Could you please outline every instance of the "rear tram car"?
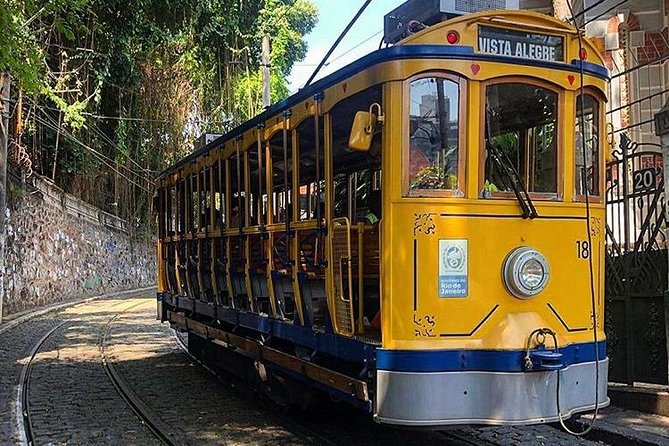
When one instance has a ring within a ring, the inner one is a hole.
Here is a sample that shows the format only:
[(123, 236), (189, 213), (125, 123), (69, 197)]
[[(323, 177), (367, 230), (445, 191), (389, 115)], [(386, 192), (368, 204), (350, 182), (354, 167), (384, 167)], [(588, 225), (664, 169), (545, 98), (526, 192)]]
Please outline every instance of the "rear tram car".
[(469, 424), (494, 425), (545, 423), (607, 405), (607, 359), (603, 326), (605, 109), (607, 73), (600, 51), (571, 25), (541, 14), (511, 9), (455, 15), (442, 10), (437, 0), (434, 10), (413, 10), (411, 2), (386, 17), (386, 41), (390, 44), (304, 89), (165, 170), (159, 181), (159, 319), (189, 333), (189, 347), (195, 354), (239, 374), (285, 404), (306, 404), (313, 393), (326, 394), (371, 413), (379, 423), (417, 427)]

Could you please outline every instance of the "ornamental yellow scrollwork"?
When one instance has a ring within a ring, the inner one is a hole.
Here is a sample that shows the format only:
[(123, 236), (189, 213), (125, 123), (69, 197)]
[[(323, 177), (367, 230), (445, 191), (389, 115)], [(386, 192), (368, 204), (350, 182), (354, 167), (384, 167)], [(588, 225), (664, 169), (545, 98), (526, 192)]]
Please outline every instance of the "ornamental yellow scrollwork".
[(415, 337), (437, 337), (433, 332), (436, 325), (436, 320), (435, 316), (427, 315), (419, 317), (414, 313)]
[(596, 217), (591, 217), (590, 221), (590, 225), (591, 235), (592, 237), (596, 238), (600, 236), (602, 231), (602, 223), (600, 218)]
[(437, 215), (436, 213), (415, 213), (414, 228), (414, 236), (417, 236), (419, 234), (430, 235), (434, 234), (436, 227), (434, 222), (433, 217)]

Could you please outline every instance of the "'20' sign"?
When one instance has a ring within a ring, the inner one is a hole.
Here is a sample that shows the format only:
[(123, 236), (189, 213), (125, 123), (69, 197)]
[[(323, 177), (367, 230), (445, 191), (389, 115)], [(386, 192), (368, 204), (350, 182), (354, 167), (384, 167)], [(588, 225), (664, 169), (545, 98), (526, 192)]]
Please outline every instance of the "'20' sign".
[(657, 188), (656, 187), (656, 177), (657, 173), (655, 168), (644, 169), (638, 170), (633, 173), (633, 185), (634, 191), (643, 191)]

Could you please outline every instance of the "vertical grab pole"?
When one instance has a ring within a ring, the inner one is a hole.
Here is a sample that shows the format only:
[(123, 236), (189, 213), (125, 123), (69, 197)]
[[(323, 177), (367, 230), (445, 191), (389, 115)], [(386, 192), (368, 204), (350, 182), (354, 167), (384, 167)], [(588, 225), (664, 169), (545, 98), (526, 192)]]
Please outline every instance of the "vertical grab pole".
[[(206, 170), (203, 166), (203, 170), (196, 169), (197, 173), (196, 183), (197, 193), (196, 195), (197, 199), (197, 206), (196, 208), (199, 215), (195, 218), (198, 223), (198, 227), (196, 232), (204, 232), (206, 238), (207, 236), (204, 218), (205, 214), (202, 208), (203, 202), (202, 198), (205, 186), (202, 173)], [(194, 264), (197, 269), (198, 293), (198, 300), (205, 300), (204, 291), (204, 279), (202, 273), (202, 268), (201, 264), (202, 262), (204, 241), (198, 236), (195, 242), (196, 250), (196, 255)]]
[(240, 241), (241, 243), (241, 238), (243, 231), (244, 223), (246, 211), (242, 214), (242, 204), (243, 202), (241, 193), (242, 191), (241, 168), (240, 138), (236, 138), (235, 142), (236, 158), (236, 172), (237, 184), (238, 226)]
[[(266, 124), (262, 123), (257, 125), (257, 146), (258, 168), (258, 195), (257, 199), (258, 209), (258, 224), (259, 224), (261, 233), (263, 233), (265, 229), (265, 223), (263, 213), (263, 183), (264, 175), (262, 141), (261, 133)], [(263, 259), (265, 258), (263, 254)]]
[[(243, 165), (244, 181), (243, 185), (244, 195), (244, 226), (248, 227), (252, 225), (251, 215), (252, 207), (251, 181), (250, 168), (250, 151), (244, 151), (243, 156), (244, 156)], [(243, 237), (244, 245), (244, 273), (249, 307), (252, 312), (259, 312), (257, 303), (255, 299), (251, 275), (251, 263), (252, 261), (250, 236)]]
[(315, 244), (313, 264), (320, 266), (324, 263), (321, 254), (322, 250), (320, 244), (321, 237), (323, 232), (323, 227), (321, 211), (321, 173), (320, 168), (321, 160), (320, 151), (321, 153), (320, 138), (320, 115), (322, 111), (323, 94), (316, 94), (314, 97), (316, 104), (314, 120), (314, 124), (316, 168), (316, 206), (317, 234)]
[(288, 175), (288, 121), (292, 113), (290, 109), (283, 112), (283, 154), (284, 188), (284, 212), (286, 232), (286, 237), (290, 238), (291, 222), (291, 212), (289, 212), (288, 199), (289, 195), (288, 190), (289, 190)]
[(220, 304), (219, 291), (216, 276), (216, 266), (217, 262), (216, 253), (216, 238), (214, 233), (218, 228), (218, 224), (216, 212), (216, 185), (214, 169), (216, 162), (212, 160), (209, 172), (210, 209), (210, 230), (213, 234), (209, 234), (210, 277), (212, 293), (212, 301), (217, 304)]
[(358, 296), (358, 330), (359, 334), (364, 334), (364, 260), (364, 237), (365, 227), (364, 223), (358, 223)]
[(177, 291), (179, 295), (184, 295), (183, 283), (182, 283), (180, 270), (181, 264), (181, 258), (180, 254), (183, 242), (182, 230), (183, 226), (182, 221), (182, 217), (184, 214), (183, 210), (181, 189), (180, 185), (181, 181), (178, 177), (175, 181), (175, 199), (176, 207), (175, 226), (174, 230), (175, 234), (174, 240), (175, 242), (175, 260), (174, 269), (176, 277), (177, 287)]
[(225, 264), (226, 270), (226, 278), (228, 293), (228, 302), (230, 307), (237, 308), (235, 300), (234, 289), (232, 282), (232, 274), (234, 270), (234, 261), (232, 249), (232, 238), (234, 235), (232, 221), (232, 211), (233, 195), (231, 175), (232, 169), (230, 158), (225, 160), (225, 189), (226, 222), (225, 226), (226, 230), (225, 244), (226, 260)]
[[(239, 259), (233, 259), (233, 262), (237, 262), (233, 270), (238, 276), (238, 271), (234, 271), (241, 266), (243, 267), (242, 264), (244, 248), (243, 237), (243, 230), (246, 211), (242, 209), (242, 204), (243, 202), (241, 194), (242, 190), (241, 167), (240, 139), (238, 136), (235, 140), (236, 164), (237, 195), (238, 217), (238, 251)], [(233, 287), (233, 296), (236, 297), (235, 294)]]

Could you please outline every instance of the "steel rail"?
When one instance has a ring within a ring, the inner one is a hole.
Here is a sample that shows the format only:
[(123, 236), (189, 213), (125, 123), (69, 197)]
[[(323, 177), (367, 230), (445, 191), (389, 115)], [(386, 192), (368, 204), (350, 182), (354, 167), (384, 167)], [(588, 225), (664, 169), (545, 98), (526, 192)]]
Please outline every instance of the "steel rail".
[(55, 326), (50, 330), (41, 338), (35, 344), (31, 351), (27, 362), (22, 369), (20, 376), (20, 385), (18, 389), (16, 419), (19, 432), (20, 440), (22, 444), (34, 445), (34, 435), (30, 411), (29, 400), (30, 382), (34, 360), (43, 345), (57, 330), (69, 321), (63, 321)]
[(113, 322), (125, 313), (136, 307), (144, 304), (147, 302), (141, 302), (127, 308), (110, 319), (106, 324), (102, 331), (100, 341), (100, 348), (102, 364), (105, 371), (113, 385), (121, 397), (128, 405), (141, 421), (154, 435), (158, 439), (165, 444), (171, 446), (186, 446), (190, 443), (155, 414), (132, 389), (117, 371), (114, 366), (107, 353), (108, 338), (110, 333)]

